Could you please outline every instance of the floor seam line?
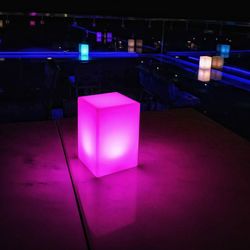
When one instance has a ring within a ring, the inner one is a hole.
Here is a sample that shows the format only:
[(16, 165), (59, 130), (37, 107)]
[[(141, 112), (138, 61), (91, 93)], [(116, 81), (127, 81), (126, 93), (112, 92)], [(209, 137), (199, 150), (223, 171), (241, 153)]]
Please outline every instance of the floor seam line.
[(79, 195), (72, 176), (69, 163), (62, 135), (58, 122), (56, 121), (55, 123), (60, 140), (67, 167), (70, 178), (70, 181), (72, 186), (75, 199), (79, 216), (80, 218), (81, 224), (83, 231), (84, 236), (86, 241), (87, 249), (90, 250), (92, 249), (91, 246), (86, 226), (87, 225), (83, 210), (80, 200)]

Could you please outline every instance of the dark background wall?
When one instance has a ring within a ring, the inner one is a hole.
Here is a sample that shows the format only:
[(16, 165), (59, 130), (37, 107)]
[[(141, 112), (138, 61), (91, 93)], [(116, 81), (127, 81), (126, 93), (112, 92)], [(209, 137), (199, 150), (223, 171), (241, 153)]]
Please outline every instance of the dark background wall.
[(117, 16), (121, 15), (126, 16), (162, 17), (181, 18), (209, 19), (228, 20), (240, 20), (245, 21), (249, 20), (248, 2), (243, 0), (233, 1), (216, 1), (212, 0), (208, 1), (201, 1), (189, 0), (185, 1), (181, 0), (163, 0), (165, 1), (155, 0), (136, 1), (128, 0), (121, 1), (101, 0), (93, 0), (89, 1), (83, 0), (58, 1), (58, 0), (51, 1), (47, 0), (41, 1), (27, 1), (9, 0), (1, 3), (0, 11), (39, 11), (62, 12), (84, 14), (113, 15)]

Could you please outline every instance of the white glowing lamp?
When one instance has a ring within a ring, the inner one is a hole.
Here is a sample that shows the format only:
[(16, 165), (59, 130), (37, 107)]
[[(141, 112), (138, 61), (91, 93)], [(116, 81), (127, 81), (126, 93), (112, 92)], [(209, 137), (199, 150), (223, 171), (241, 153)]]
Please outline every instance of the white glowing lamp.
[(211, 70), (209, 69), (199, 69), (198, 72), (198, 80), (204, 82), (209, 82), (211, 78)]
[(224, 64), (224, 58), (220, 56), (213, 56), (212, 59), (212, 68), (218, 69), (222, 69)]
[(133, 39), (128, 39), (128, 47), (134, 47), (135, 45), (135, 40)]
[(109, 93), (86, 96), (78, 97), (78, 157), (89, 169), (96, 177), (100, 177), (106, 175), (126, 169), (136, 167), (138, 163), (139, 128), (140, 112), (140, 103), (137, 102), (117, 92), (113, 92)]
[(199, 64), (199, 68), (202, 69), (211, 69), (212, 61), (212, 57), (208, 56), (200, 56)]

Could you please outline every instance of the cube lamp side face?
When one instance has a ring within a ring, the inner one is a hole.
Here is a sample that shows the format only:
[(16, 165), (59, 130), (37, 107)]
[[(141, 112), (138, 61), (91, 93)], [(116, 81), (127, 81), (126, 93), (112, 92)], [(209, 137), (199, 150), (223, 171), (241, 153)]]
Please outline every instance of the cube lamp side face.
[(78, 156), (81, 161), (89, 168), (94, 175), (96, 171), (97, 155), (96, 141), (97, 135), (96, 131), (97, 131), (96, 125), (97, 123), (97, 110), (90, 104), (80, 97), (79, 99), (78, 97)]
[(138, 166), (138, 157), (139, 135), (140, 111), (140, 103), (134, 102), (135, 103), (106, 108), (98, 111), (97, 131), (97, 170), (96, 172), (98, 177), (117, 172), (126, 169)]

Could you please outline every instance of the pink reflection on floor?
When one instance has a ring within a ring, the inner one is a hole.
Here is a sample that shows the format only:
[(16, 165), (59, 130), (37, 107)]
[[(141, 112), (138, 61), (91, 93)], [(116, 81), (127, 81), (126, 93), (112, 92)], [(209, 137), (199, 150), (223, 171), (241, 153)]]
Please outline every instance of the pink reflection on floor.
[(41, 122), (28, 122), (5, 124), (0, 124), (0, 236), (0, 249), (24, 249), (29, 250), (34, 249), (38, 250), (51, 249), (87, 249), (87, 246), (80, 220), (70, 179), (65, 160), (59, 135), (56, 127), (54, 121), (43, 121)]
[(250, 246), (249, 228), (250, 224), (250, 202), (249, 195), (250, 171), (249, 167), (250, 157), (250, 148), (249, 143), (198, 113), (189, 109), (164, 112), (146, 112), (142, 114), (139, 159), (139, 167), (96, 179), (77, 158), (76, 121), (62, 121), (62, 127), (64, 140), (71, 168), (85, 215), (91, 241), (95, 249), (192, 249), (196, 250), (205, 249), (246, 249), (245, 245)]
[[(82, 188), (79, 191), (87, 220), (92, 237), (104, 237), (131, 224), (135, 223), (136, 217), (137, 184), (137, 172), (134, 168), (129, 171), (125, 171), (120, 174), (118, 173), (111, 176), (105, 177), (82, 183), (82, 185), (78, 183), (78, 188)], [(74, 176), (83, 173), (82, 168), (76, 168), (74, 172)]]

